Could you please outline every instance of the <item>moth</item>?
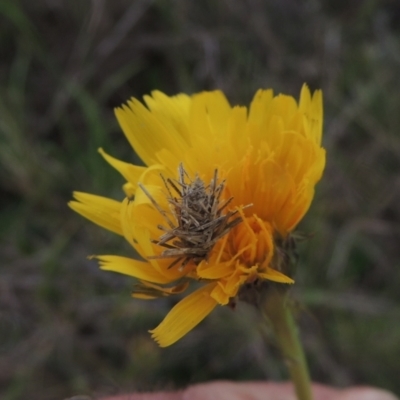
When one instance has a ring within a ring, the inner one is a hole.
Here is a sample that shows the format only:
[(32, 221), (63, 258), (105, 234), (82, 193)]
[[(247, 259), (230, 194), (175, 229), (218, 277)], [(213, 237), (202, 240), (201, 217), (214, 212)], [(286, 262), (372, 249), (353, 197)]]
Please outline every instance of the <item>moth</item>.
[(191, 260), (197, 265), (203, 260), (207, 260), (210, 253), (217, 241), (242, 222), (242, 216), (237, 216), (238, 210), (226, 211), (233, 198), (233, 196), (225, 200), (221, 200), (225, 185), (225, 180), (219, 181), (217, 168), (213, 177), (207, 186), (197, 174), (192, 180), (181, 163), (178, 169), (178, 180), (166, 179), (162, 176), (168, 194), (167, 199), (170, 208), (169, 212), (162, 209), (143, 184), (138, 184), (154, 206), (162, 215), (168, 226), (158, 225), (159, 229), (164, 232), (157, 240), (151, 241), (165, 249), (160, 254), (148, 258), (155, 259), (174, 259), (168, 268), (180, 264), (179, 269), (182, 270)]

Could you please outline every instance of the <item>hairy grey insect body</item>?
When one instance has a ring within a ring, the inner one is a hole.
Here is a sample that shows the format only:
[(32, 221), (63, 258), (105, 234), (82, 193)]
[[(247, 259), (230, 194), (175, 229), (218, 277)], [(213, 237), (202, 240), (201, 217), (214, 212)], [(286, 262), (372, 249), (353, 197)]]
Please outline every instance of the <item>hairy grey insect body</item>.
[(167, 200), (169, 204), (170, 212), (163, 210), (143, 185), (138, 184), (154, 206), (162, 215), (168, 226), (158, 225), (159, 229), (164, 232), (157, 240), (151, 241), (156, 244), (165, 248), (159, 255), (149, 258), (158, 259), (165, 259), (169, 258), (176, 259), (169, 265), (169, 269), (180, 262), (179, 268), (183, 269), (192, 260), (196, 265), (207, 258), (215, 243), (243, 220), (240, 216), (233, 217), (238, 213), (238, 209), (224, 213), (233, 198), (221, 201), (221, 197), (225, 186), (225, 181), (218, 182), (218, 170), (215, 170), (213, 180), (207, 185), (196, 175), (192, 180), (181, 163), (178, 170), (179, 176), (178, 180), (174, 180), (162, 178), (168, 193)]

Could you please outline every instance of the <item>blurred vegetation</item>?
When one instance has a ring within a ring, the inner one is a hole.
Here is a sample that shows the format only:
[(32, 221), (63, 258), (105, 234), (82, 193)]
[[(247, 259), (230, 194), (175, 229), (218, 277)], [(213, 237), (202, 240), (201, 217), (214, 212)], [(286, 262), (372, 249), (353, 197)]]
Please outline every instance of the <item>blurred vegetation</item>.
[(233, 103), (247, 104), (258, 87), (268, 87), (297, 96), (303, 82), (324, 91), (326, 117), (324, 143), (328, 153), (328, 166), (312, 207), (300, 229), (315, 235), (300, 247), (301, 258), (294, 295), (299, 305), (299, 319), (313, 378), (320, 382), (341, 386), (356, 384), (378, 385), (400, 394), (400, 206), (400, 2), (390, 1), (203, 0), (149, 0), (123, 1), (1, 0), (0, 7), (0, 246), (2, 261), (0, 279), (0, 398), (7, 400), (27, 399), (34, 400), (60, 399), (80, 393), (93, 396), (138, 390), (182, 387), (190, 383), (214, 379), (287, 379), (286, 373), (273, 342), (265, 343), (265, 335), (252, 311), (241, 304), (236, 312), (221, 307), (174, 347), (160, 350), (146, 332), (158, 323), (177, 299), (149, 302), (130, 299), (131, 278), (99, 271), (96, 263), (85, 259), (91, 253), (127, 254), (129, 247), (118, 237), (87, 222), (65, 206), (75, 189), (122, 199), (121, 179), (95, 151), (100, 145), (118, 158), (138, 163), (116, 123), (112, 109), (132, 96), (139, 97), (157, 88), (169, 94), (222, 88)]

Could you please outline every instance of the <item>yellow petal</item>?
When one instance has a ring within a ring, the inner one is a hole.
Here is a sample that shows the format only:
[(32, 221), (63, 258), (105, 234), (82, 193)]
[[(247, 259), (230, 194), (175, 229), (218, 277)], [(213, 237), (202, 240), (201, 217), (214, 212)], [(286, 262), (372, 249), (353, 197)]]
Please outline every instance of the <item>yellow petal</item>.
[(283, 205), (287, 202), (294, 190), (294, 183), (290, 175), (277, 163), (273, 161), (267, 160), (260, 164), (258, 179), (259, 179), (259, 187), (254, 187), (254, 193), (258, 193), (254, 197), (254, 211), (261, 219), (274, 222), (277, 217), (280, 213)]
[(237, 261), (237, 268), (227, 279), (223, 279), (217, 282), (217, 286), (212, 290), (211, 295), (219, 304), (224, 305), (229, 304), (229, 299), (236, 296), (240, 287), (248, 278), (249, 274), (257, 272), (257, 266), (252, 267), (248, 268), (249, 267), (241, 266)]
[(168, 131), (175, 131), (187, 141), (190, 140), (188, 121), (189, 110), (191, 102), (190, 96), (184, 94), (180, 94), (170, 97), (161, 92), (156, 90), (151, 92), (151, 96), (145, 96), (143, 97), (148, 107), (164, 125)]
[(237, 269), (228, 279), (224, 281), (223, 287), (225, 292), (230, 296), (228, 297), (235, 297), (241, 285), (247, 280), (248, 276), (257, 271), (257, 266), (249, 267), (242, 266), (238, 263)]
[(110, 165), (114, 167), (127, 181), (133, 185), (133, 190), (135, 190), (138, 182), (141, 176), (147, 169), (146, 167), (137, 166), (129, 163), (124, 162), (113, 157), (104, 152), (103, 148), (99, 148), (98, 151)]
[[(121, 225), (126, 239), (139, 254), (142, 258), (147, 259), (152, 268), (165, 277), (170, 282), (178, 279), (187, 274), (190, 267), (190, 262), (182, 271), (178, 268), (168, 268), (173, 260), (169, 259), (153, 259), (149, 257), (159, 256), (163, 249), (162, 247), (152, 243), (151, 239), (157, 239), (162, 232), (158, 228), (159, 224), (167, 225), (157, 210), (152, 206), (150, 201), (144, 194), (140, 194), (143, 190), (138, 190), (134, 201), (125, 198), (121, 205)], [(158, 187), (146, 186), (154, 197), (158, 197), (157, 193)]]
[(236, 106), (232, 110), (228, 126), (228, 141), (231, 143), (236, 155), (236, 160), (238, 157), (242, 158), (243, 154), (249, 146), (248, 138), (246, 134), (247, 115), (247, 111), (246, 107), (242, 107)]
[(298, 189), (297, 193), (284, 204), (280, 212), (276, 217), (275, 222), (277, 227), (281, 233), (285, 236), (289, 232), (293, 230), (303, 217), (308, 210), (314, 196), (314, 184), (305, 184)]
[(202, 178), (204, 173), (208, 177), (213, 173), (216, 166), (225, 161), (226, 147), (230, 145), (226, 139), (229, 119), (232, 110), (227, 100), (221, 91), (214, 91), (212, 92), (203, 92), (193, 96), (189, 116), (189, 124), (191, 136), (191, 150), (189, 154), (185, 154), (185, 160), (194, 167), (194, 172), (201, 172)]
[(132, 297), (135, 298), (143, 300), (151, 300), (156, 299), (160, 296), (156, 296), (152, 294), (144, 293), (132, 293)]
[(269, 267), (267, 267), (266, 271), (258, 274), (261, 278), (272, 281), (282, 283), (293, 284), (294, 282), (295, 281), (282, 273)]
[(176, 342), (202, 321), (215, 307), (218, 303), (209, 295), (215, 286), (215, 284), (210, 284), (199, 289), (187, 296), (172, 308), (171, 310), (164, 319), (155, 329), (151, 330), (152, 336), (159, 344), (162, 347), (166, 347)]
[(140, 245), (136, 247), (137, 241), (133, 232), (134, 222), (132, 215), (133, 205), (133, 201), (127, 198), (126, 198), (121, 202), (120, 223), (123, 234), (126, 239), (131, 245), (131, 246), (137, 250), (142, 258), (146, 258), (146, 255), (141, 252)]
[(224, 262), (216, 264), (210, 261), (203, 260), (198, 266), (196, 270), (197, 274), (200, 278), (207, 279), (219, 279), (225, 277), (229, 275), (233, 272), (234, 268), (234, 262)]
[(297, 104), (295, 99), (291, 96), (280, 94), (278, 96), (274, 97), (272, 102), (271, 109), (271, 115), (276, 115), (280, 116), (283, 120), (285, 125), (286, 126), (290, 120), (297, 110)]
[[(182, 162), (184, 154), (173, 154), (170, 150), (166, 149), (162, 149), (157, 152), (157, 159), (161, 164), (165, 166), (166, 172), (174, 179), (176, 179), (178, 167)], [(194, 173), (190, 168), (189, 164), (185, 161), (185, 170), (192, 175), (194, 175)]]
[(249, 113), (249, 122), (253, 124), (260, 125), (267, 119), (269, 115), (271, 110), (271, 106), (273, 98), (273, 93), (272, 89), (266, 90), (259, 89), (256, 93), (251, 103)]
[(305, 114), (307, 113), (311, 106), (311, 94), (309, 88), (307, 84), (303, 84), (300, 94), (299, 107), (300, 111), (301, 111)]
[(147, 299), (152, 299), (160, 297), (165, 297), (171, 295), (179, 294), (185, 291), (189, 285), (189, 282), (184, 282), (174, 286), (166, 288), (161, 286), (157, 285), (144, 281), (141, 282), (141, 283), (135, 286), (132, 292), (132, 297), (136, 298)]
[(210, 295), (211, 295), (212, 298), (216, 300), (218, 304), (223, 305), (227, 305), (229, 302), (230, 297), (226, 292), (224, 289), (224, 287), (221, 282), (218, 282), (218, 283), (212, 291)]
[(312, 101), (310, 121), (310, 126), (311, 136), (315, 141), (319, 145), (321, 145), (323, 126), (323, 98), (321, 90), (316, 90), (313, 95)]
[(309, 138), (315, 141), (319, 146), (321, 143), (323, 120), (323, 105), (322, 90), (316, 90), (312, 97), (308, 87), (305, 83), (301, 90), (299, 105), (299, 109), (303, 112), (307, 122)]
[(156, 270), (147, 262), (140, 261), (133, 259), (125, 257), (109, 255), (104, 255), (100, 256), (95, 256), (99, 261), (100, 267), (101, 269), (115, 272), (134, 277), (138, 279), (147, 281), (155, 283), (163, 284), (171, 282), (169, 278), (161, 274)]
[(270, 119), (267, 122), (267, 124), (261, 126), (261, 132), (273, 132), (273, 134), (266, 135), (262, 138), (268, 145), (271, 153), (276, 157), (277, 154), (279, 154), (282, 144), (284, 140), (285, 134), (284, 135), (285, 128), (283, 120), (280, 116), (272, 115)]
[(77, 200), (68, 202), (69, 207), (86, 218), (102, 227), (120, 235), (123, 235), (123, 233), (120, 221), (120, 217), (121, 203), (117, 201), (107, 198), (86, 193), (78, 192), (74, 192), (73, 197)]
[[(156, 255), (153, 245), (151, 243), (151, 238), (156, 236), (158, 233), (157, 224), (160, 223), (160, 217), (155, 210), (150, 207), (139, 207), (135, 205), (136, 197), (134, 201), (128, 199), (124, 199), (121, 206), (120, 222), (125, 238), (140, 255), (143, 259)], [(150, 264), (156, 265), (155, 260), (149, 260)]]
[(136, 152), (146, 165), (157, 164), (159, 161), (156, 156), (157, 152), (164, 148), (169, 150), (174, 154), (183, 154), (188, 147), (188, 144), (179, 131), (171, 129), (171, 125), (165, 125), (163, 120), (159, 120), (156, 114), (154, 114), (139, 101), (134, 98), (127, 102), (129, 104), (116, 109), (115, 113), (119, 123), (128, 140)]
[(206, 92), (205, 99), (205, 105), (213, 134), (216, 136), (226, 136), (226, 131), (227, 125), (231, 111), (231, 107), (223, 92), (218, 90), (211, 92)]
[(123, 190), (126, 196), (126, 197), (131, 199), (134, 198), (136, 190), (136, 185), (134, 185), (129, 182), (128, 182), (123, 185)]
[[(160, 230), (156, 227), (160, 224), (166, 225), (166, 223), (162, 216), (152, 205), (148, 197), (140, 190), (137, 190), (135, 199), (133, 200), (126, 198), (121, 202), (121, 208), (120, 223), (125, 237), (135, 249), (135, 240), (138, 240), (136, 230), (145, 228), (149, 233), (149, 237), (147, 238), (149, 241), (153, 238), (160, 236)], [(157, 199), (159, 195), (153, 188), (149, 188), (149, 192), (151, 192)]]

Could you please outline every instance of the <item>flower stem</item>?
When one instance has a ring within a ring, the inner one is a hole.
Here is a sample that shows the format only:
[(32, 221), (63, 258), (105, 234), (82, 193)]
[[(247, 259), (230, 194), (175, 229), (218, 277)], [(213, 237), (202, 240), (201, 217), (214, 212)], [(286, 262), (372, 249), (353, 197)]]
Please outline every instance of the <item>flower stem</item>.
[(269, 320), (271, 324), (284, 358), (287, 364), (290, 375), (293, 382), (298, 400), (312, 400), (311, 383), (305, 356), (298, 334), (297, 327), (288, 302), (287, 290), (282, 290), (274, 285), (270, 285), (264, 293), (261, 307), (266, 316)]

